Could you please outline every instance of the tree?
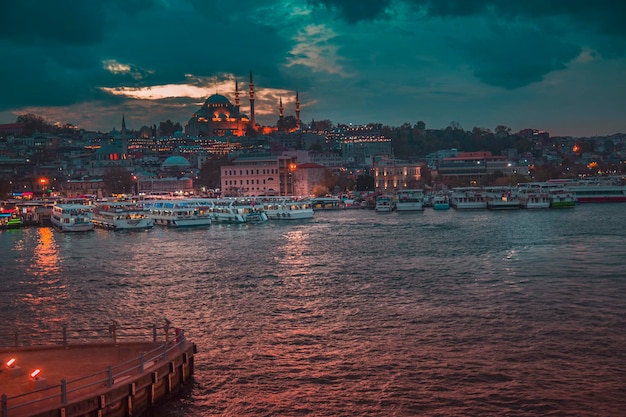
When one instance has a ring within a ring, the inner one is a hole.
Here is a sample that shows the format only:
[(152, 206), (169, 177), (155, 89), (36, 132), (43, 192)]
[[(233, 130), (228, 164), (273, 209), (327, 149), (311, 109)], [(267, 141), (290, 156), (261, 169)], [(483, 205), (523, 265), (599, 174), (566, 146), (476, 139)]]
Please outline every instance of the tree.
[(284, 132), (288, 132), (295, 131), (297, 128), (297, 119), (293, 116), (290, 115), (278, 120), (277, 125), (278, 131)]
[(109, 194), (134, 194), (135, 190), (135, 180), (132, 174), (122, 167), (111, 167), (106, 170), (102, 177), (102, 179)]
[(204, 186), (209, 189), (216, 189), (221, 188), (221, 168), (223, 165), (227, 165), (231, 163), (231, 159), (227, 157), (217, 157), (215, 158), (207, 159), (205, 163), (201, 166), (198, 180), (200, 185)]
[(425, 122), (421, 121), (418, 121), (415, 127), (419, 130), (423, 130), (422, 131), (426, 129), (426, 125)]
[(169, 119), (164, 122), (160, 122), (159, 129), (160, 134), (164, 136), (173, 136), (176, 131), (182, 131), (182, 127), (179, 122), (175, 123), (174, 123)]
[(374, 191), (375, 189), (375, 178), (368, 175), (359, 175), (357, 178), (356, 186), (356, 190), (359, 191)]
[(23, 132), (25, 135), (29, 136), (35, 133), (48, 133), (54, 131), (54, 126), (46, 121), (43, 117), (31, 113), (18, 116), (15, 123), (23, 123), (25, 126)]
[(510, 136), (511, 132), (511, 128), (508, 127), (503, 125), (497, 125), (495, 129), (495, 133), (496, 137), (506, 137)]

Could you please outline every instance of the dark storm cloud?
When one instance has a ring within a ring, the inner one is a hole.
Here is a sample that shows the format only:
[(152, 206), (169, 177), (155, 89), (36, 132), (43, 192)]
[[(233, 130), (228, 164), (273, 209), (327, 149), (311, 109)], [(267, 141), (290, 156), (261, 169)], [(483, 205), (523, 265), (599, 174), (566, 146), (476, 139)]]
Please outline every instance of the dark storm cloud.
[[(411, 5), (432, 17), (464, 17), (486, 13), (492, 13), (497, 16), (513, 18), (520, 17), (531, 19), (546, 17), (564, 17), (583, 27), (593, 27), (594, 31), (605, 34), (626, 37), (626, 26), (623, 21), (626, 16), (626, 2), (611, 0), (557, 0), (553, 1), (539, 0), (508, 1), (490, 0), (404, 0), (403, 3)], [(351, 23), (379, 18), (384, 16), (384, 12), (390, 5), (391, 1), (359, 0), (307, 0), (310, 4), (337, 11), (342, 18)]]
[[(263, 71), (270, 77), (278, 77), (275, 67), (289, 47), (283, 37), (279, 36), (271, 21), (265, 22), (253, 13), (236, 13), (219, 3), (178, 1), (171, 4), (159, 1), (145, 0), (86, 1), (80, 0), (54, 1), (43, 0), (24, 2), (18, 1), (2, 2), (0, 6), (0, 55), (4, 58), (0, 69), (0, 111), (29, 106), (68, 105), (90, 99), (105, 100), (118, 104), (120, 98), (102, 93), (98, 87), (145, 86), (186, 82), (186, 74), (207, 75), (218, 73), (245, 74), (251, 67), (258, 75)], [(125, 71), (114, 71), (106, 66), (106, 61), (126, 67)]]
[(308, 0), (308, 3), (315, 7), (322, 7), (333, 10), (340, 16), (348, 22), (353, 23), (364, 20), (374, 20), (372, 19), (383, 17), (387, 8), (391, 5), (391, 0), (358, 0), (352, 1), (330, 0)]
[(465, 54), (466, 61), (474, 68), (474, 73), (477, 78), (488, 84), (510, 89), (518, 88), (541, 80), (545, 74), (566, 68), (566, 63), (576, 58), (581, 52), (581, 48), (573, 44), (560, 41), (555, 38), (547, 37), (536, 29), (523, 29), (502, 28), (483, 38), (478, 37), (458, 42), (459, 50)]

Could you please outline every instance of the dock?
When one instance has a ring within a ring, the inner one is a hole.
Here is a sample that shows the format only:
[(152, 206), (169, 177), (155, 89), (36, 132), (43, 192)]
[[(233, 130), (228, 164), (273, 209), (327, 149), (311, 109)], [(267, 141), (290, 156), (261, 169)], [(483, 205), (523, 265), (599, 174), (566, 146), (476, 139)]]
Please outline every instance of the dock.
[[(194, 355), (197, 350), (195, 344), (185, 339), (183, 331), (177, 328), (175, 335), (164, 334), (163, 340), (158, 340), (156, 328), (152, 330), (153, 337), (143, 341), (120, 341), (118, 331), (113, 332), (115, 337), (109, 340), (84, 343), (73, 343), (69, 338), (61, 339), (66, 342), (46, 345), (7, 347), (0, 348), (0, 417), (78, 417), (97, 416), (108, 417), (139, 416), (149, 410), (156, 404), (173, 396), (192, 381), (194, 369)], [(64, 329), (63, 334), (67, 335), (68, 331)]]

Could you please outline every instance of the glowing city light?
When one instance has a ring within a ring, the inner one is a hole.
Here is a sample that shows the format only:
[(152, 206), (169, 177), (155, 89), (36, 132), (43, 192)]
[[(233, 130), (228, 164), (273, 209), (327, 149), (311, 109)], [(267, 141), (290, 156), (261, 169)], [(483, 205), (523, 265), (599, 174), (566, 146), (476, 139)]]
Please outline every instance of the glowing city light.
[(6, 366), (10, 368), (14, 366), (15, 366), (16, 362), (17, 362), (15, 358), (11, 358), (6, 362)]
[(35, 369), (30, 373), (30, 377), (33, 379), (35, 379), (41, 374), (41, 370), (39, 369)]

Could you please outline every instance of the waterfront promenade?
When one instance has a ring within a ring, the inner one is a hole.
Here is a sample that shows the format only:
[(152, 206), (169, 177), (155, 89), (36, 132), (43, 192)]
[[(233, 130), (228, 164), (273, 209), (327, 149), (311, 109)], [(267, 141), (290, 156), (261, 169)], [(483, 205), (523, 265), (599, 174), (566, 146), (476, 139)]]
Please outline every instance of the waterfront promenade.
[[(103, 416), (136, 415), (148, 409), (158, 401), (177, 391), (192, 377), (195, 346), (180, 333), (170, 338), (165, 334), (162, 341), (157, 339), (131, 342), (108, 341), (92, 343), (64, 343), (60, 345), (29, 346), (0, 348), (0, 357), (2, 364), (0, 375), (0, 392), (1, 398), (0, 417), (27, 416), (86, 416), (93, 412)], [(36, 377), (31, 374), (37, 370), (41, 371)]]

